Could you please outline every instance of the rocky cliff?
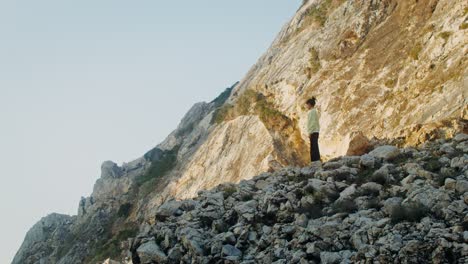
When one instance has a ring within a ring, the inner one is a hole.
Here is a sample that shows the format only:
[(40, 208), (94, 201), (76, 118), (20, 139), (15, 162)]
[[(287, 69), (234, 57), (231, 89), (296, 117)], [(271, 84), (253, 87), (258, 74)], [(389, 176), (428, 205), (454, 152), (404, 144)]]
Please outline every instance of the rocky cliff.
[[(311, 96), (317, 96), (321, 127), (320, 142), (324, 158), (331, 159), (343, 155), (362, 155), (383, 142), (395, 144), (401, 147), (417, 146), (429, 140), (451, 138), (459, 131), (467, 132), (468, 107), (467, 52), (468, 5), (462, 0), (437, 0), (419, 1), (391, 0), (379, 1), (311, 0), (304, 2), (292, 19), (281, 31), (269, 49), (252, 68), (242, 81), (227, 89), (212, 101), (195, 104), (172, 133), (160, 144), (136, 160), (120, 166), (110, 161), (103, 162), (101, 178), (96, 182), (92, 196), (81, 199), (77, 215), (72, 217), (53, 215), (44, 218), (30, 230), (12, 263), (98, 263), (108, 258), (142, 263), (136, 247), (145, 245), (144, 240), (127, 239), (143, 234), (148, 238), (162, 220), (173, 215), (162, 216), (160, 205), (172, 199), (186, 199), (196, 197), (199, 191), (210, 189), (224, 183), (238, 183), (265, 172), (274, 173), (269, 175), (291, 174), (281, 169), (290, 166), (304, 166), (308, 164), (308, 141), (304, 131), (305, 116), (304, 101)], [(161, 250), (161, 256), (169, 254), (168, 247), (161, 249), (160, 241), (143, 246), (143, 251)], [(177, 206), (176, 215), (199, 207), (196, 202), (189, 201)], [(334, 168), (346, 175), (357, 175), (355, 162), (344, 168)], [(400, 175), (405, 169), (394, 165), (385, 168)], [(352, 254), (361, 249), (344, 246), (330, 250), (349, 250)], [(466, 168), (456, 167), (458, 175), (451, 175), (456, 182)], [(329, 169), (323, 168), (317, 178), (325, 180)], [(335, 193), (343, 191), (344, 184), (335, 183)], [(186, 259), (195, 256), (185, 254), (186, 248), (179, 248)], [(463, 165), (464, 157), (457, 148), (456, 152)], [(377, 203), (382, 204), (385, 197), (380, 197)], [(443, 168), (439, 168), (434, 174), (441, 174)], [(443, 167), (449, 170), (445, 158)], [(203, 239), (207, 234), (201, 233), (199, 239)], [(454, 223), (440, 228), (454, 227)], [(218, 209), (223, 204), (213, 204)], [(191, 242), (185, 239), (184, 246)], [(325, 200), (331, 206), (332, 200)], [(380, 211), (378, 217), (385, 217)], [(455, 201), (452, 194), (450, 202)]]

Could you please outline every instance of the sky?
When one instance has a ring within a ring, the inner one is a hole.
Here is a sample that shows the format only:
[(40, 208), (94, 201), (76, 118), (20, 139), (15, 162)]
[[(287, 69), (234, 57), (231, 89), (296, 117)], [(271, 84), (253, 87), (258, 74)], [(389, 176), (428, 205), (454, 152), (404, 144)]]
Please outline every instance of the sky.
[(301, 0), (244, 0), (230, 1), (208, 0), (197, 1), (113, 0), (20, 0), (0, 0), (0, 213), (0, 263), (10, 263), (30, 227), (44, 216), (53, 212), (75, 215), (80, 197), (90, 195), (94, 182), (100, 177), (100, 166), (104, 160), (113, 160), (119, 164), (139, 157), (164, 139), (176, 126), (187, 110), (196, 102), (212, 100), (227, 87), (240, 80), (268, 47), (282, 27), (292, 16), (300, 4)]

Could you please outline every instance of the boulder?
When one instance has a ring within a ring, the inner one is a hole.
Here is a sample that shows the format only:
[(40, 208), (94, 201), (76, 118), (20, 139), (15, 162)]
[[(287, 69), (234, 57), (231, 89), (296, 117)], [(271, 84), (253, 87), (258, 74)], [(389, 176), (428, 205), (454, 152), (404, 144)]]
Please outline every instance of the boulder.
[(468, 193), (468, 181), (466, 180), (457, 180), (455, 186), (455, 188), (458, 193), (463, 194)]
[(468, 165), (468, 155), (464, 154), (466, 155), (459, 157), (454, 157), (451, 161), (451, 165), (449, 165), (453, 168), (461, 169)]
[(235, 211), (240, 215), (241, 215), (249, 221), (253, 220), (254, 217), (256, 212), (257, 212), (257, 205), (258, 205), (257, 201), (253, 200), (245, 202), (239, 204), (234, 207)]
[(143, 264), (149, 264), (154, 262), (159, 263), (163, 263), (167, 261), (167, 256), (159, 247), (154, 240), (147, 242), (138, 247), (137, 252), (139, 259), (140, 257), (140, 262)]
[(382, 159), (386, 161), (391, 161), (397, 158), (401, 154), (400, 149), (397, 148), (397, 147), (389, 145), (384, 145), (386, 146), (381, 146), (376, 148), (370, 152), (369, 151), (369, 155), (374, 157), (377, 158)]
[(350, 259), (355, 253), (349, 250), (343, 250), (345, 251), (335, 252), (321, 252), (320, 255), (320, 259), (322, 264), (329, 264), (346, 263), (350, 263)]
[(387, 183), (391, 182), (394, 180), (393, 175), (395, 173), (396, 169), (394, 165), (392, 164), (386, 164), (384, 165), (373, 173), (373, 175), (372, 175), (374, 180), (380, 179), (386, 182)]
[(326, 170), (332, 170), (337, 169), (343, 166), (344, 165), (343, 162), (337, 161), (331, 161), (329, 162), (328, 162), (323, 165), (323, 169)]
[(264, 189), (267, 185), (268, 186), (269, 183), (267, 181), (263, 180), (258, 180), (255, 185), (256, 188), (260, 190)]
[(168, 251), (168, 258), (173, 262), (178, 263), (182, 257), (183, 255), (182, 249), (181, 249), (180, 245), (176, 245), (176, 246)]
[(365, 193), (377, 193), (377, 194), (382, 190), (383, 186), (380, 184), (373, 182), (368, 182), (362, 185), (361, 186), (361, 187)]
[(408, 174), (418, 175), (419, 171), (424, 169), (422, 167), (422, 166), (417, 163), (406, 163), (403, 167)]
[(460, 133), (461, 134), (457, 134), (453, 139), (455, 142), (459, 142), (468, 141), (468, 134)]
[(353, 196), (356, 192), (356, 184), (353, 184), (351, 185), (341, 192), (338, 200), (340, 201), (352, 199)]
[(361, 132), (356, 132), (358, 133), (351, 133), (347, 151), (346, 150), (346, 155), (350, 156), (353, 155), (362, 155), (366, 153), (371, 149), (372, 145), (369, 139)]
[(172, 216), (176, 215), (180, 215), (182, 212), (180, 208), (181, 206), (181, 202), (175, 200), (171, 200), (167, 202), (166, 202), (159, 207), (156, 212), (156, 219), (160, 220), (164, 220), (169, 217)]
[(242, 256), (242, 252), (237, 248), (231, 245), (224, 245), (222, 248), (222, 256), (225, 257), (238, 257)]
[(388, 215), (390, 215), (393, 210), (402, 203), (403, 199), (404, 198), (398, 197), (392, 197), (390, 198), (389, 198), (383, 202), (383, 206), (382, 211), (383, 211)]
[(311, 177), (314, 176), (315, 172), (317, 171), (319, 167), (317, 166), (306, 166), (308, 167), (303, 167), (300, 171), (301, 174), (307, 177)]
[(451, 178), (446, 178), (445, 180), (444, 187), (448, 190), (455, 190), (457, 181)]
[(228, 233), (223, 233), (222, 236), (222, 242), (228, 244), (232, 244), (233, 246), (236, 242), (236, 238), (235, 235), (231, 232), (226, 232)]
[(463, 153), (468, 153), (468, 141), (464, 141), (460, 143), (455, 147), (455, 148)]
[(359, 166), (362, 168), (374, 168), (376, 166), (376, 162), (375, 157), (368, 154), (364, 154), (366, 155), (362, 155), (359, 162)]
[(205, 238), (204, 234), (200, 231), (196, 229), (188, 227), (181, 229), (179, 236), (181, 240), (184, 247), (190, 250), (193, 254), (198, 255), (204, 255), (205, 253), (204, 246), (205, 242)]

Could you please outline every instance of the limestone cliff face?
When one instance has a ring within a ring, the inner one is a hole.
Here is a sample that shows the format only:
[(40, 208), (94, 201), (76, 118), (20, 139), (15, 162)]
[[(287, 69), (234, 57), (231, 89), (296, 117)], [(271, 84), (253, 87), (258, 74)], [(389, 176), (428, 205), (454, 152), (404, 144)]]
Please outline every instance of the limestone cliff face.
[(466, 0), (400, 1), (331, 1), (307, 1), (298, 11), (292, 20), (283, 29), (271, 47), (251, 70), (233, 93), (240, 95), (247, 89), (252, 89), (269, 97), (277, 108), (290, 117), (305, 122), (305, 112), (302, 108), (305, 100), (311, 96), (316, 96), (321, 114), (321, 144), (323, 153), (332, 157), (345, 154), (350, 132), (362, 131), (369, 139), (374, 137), (391, 139), (403, 137), (408, 144), (418, 144), (431, 137), (437, 128), (445, 127), (449, 137), (457, 129), (464, 129), (455, 119), (467, 118), (468, 75), (467, 68), (468, 36), (466, 30)]
[(273, 141), (266, 128), (257, 116), (240, 116), (234, 120), (226, 122), (221, 125), (216, 127), (205, 142), (200, 147), (188, 163), (184, 165), (185, 169), (180, 178), (169, 185), (171, 189), (171, 194), (179, 198), (185, 198), (194, 197), (199, 190), (208, 189), (225, 182), (238, 182), (243, 179), (250, 178), (262, 172), (269, 170), (273, 152), (275, 151)]
[(434, 0), (422, 1), (390, 0), (378, 1), (312, 0), (304, 2), (290, 22), (286, 24), (268, 50), (251, 69), (242, 81), (227, 89), (213, 101), (197, 103), (191, 108), (175, 130), (161, 143), (136, 160), (119, 166), (111, 161), (103, 163), (101, 177), (95, 184), (93, 194), (80, 202), (77, 217), (51, 217), (53, 223), (46, 233), (37, 236), (37, 224), (28, 234), (13, 263), (95, 263), (108, 258), (125, 259), (121, 252), (132, 249), (132, 241), (126, 239), (150, 228), (157, 220), (155, 216), (159, 205), (170, 199), (193, 198), (200, 190), (209, 189), (223, 183), (236, 183), (267, 171), (277, 171), (284, 166), (302, 166), (308, 164), (308, 140), (304, 127), (306, 119), (305, 100), (311, 96), (317, 96), (321, 127), (320, 141), (322, 153), (326, 159), (346, 154), (364, 154), (377, 139), (402, 145), (415, 145), (439, 137), (451, 137), (458, 131), (466, 131), (468, 83), (467, 66), (468, 38), (467, 29), (468, 17), (466, 0)]

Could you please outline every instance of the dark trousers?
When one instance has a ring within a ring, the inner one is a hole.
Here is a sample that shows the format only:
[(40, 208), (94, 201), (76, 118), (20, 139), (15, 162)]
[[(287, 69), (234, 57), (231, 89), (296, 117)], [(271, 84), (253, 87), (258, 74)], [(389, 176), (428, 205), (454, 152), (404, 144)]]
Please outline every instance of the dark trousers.
[(320, 154), (318, 142), (319, 134), (320, 133), (316, 132), (309, 135), (310, 141), (310, 152), (311, 160), (312, 162), (321, 160), (320, 159)]

